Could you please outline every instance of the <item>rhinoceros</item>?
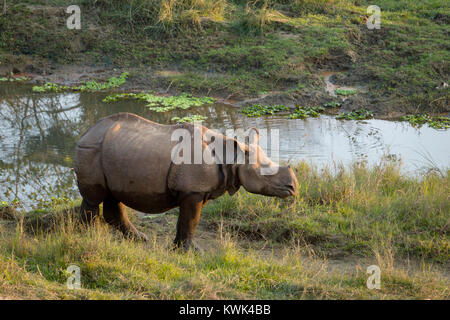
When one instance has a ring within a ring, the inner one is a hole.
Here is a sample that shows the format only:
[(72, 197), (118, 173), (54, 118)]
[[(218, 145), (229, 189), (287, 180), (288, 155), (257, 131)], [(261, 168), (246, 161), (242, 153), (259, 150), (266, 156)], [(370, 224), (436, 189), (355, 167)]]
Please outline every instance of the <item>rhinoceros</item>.
[[(147, 214), (160, 213), (176, 207), (180, 208), (175, 237), (174, 246), (185, 249), (197, 248), (193, 240), (202, 209), (207, 202), (228, 192), (232, 196), (242, 185), (248, 192), (283, 198), (297, 195), (298, 183), (294, 173), (290, 166), (278, 166), (267, 157), (258, 144), (259, 134), (258, 129), (253, 129), (253, 138), (247, 145), (235, 139), (217, 133), (203, 126), (189, 123), (172, 125), (162, 125), (130, 113), (119, 113), (101, 119), (86, 132), (77, 142), (74, 163), (78, 186), (83, 199), (80, 211), (84, 221), (91, 221), (99, 212), (99, 206), (103, 201), (103, 217), (106, 222), (121, 231), (124, 235), (147, 241), (146, 235), (138, 230), (128, 219), (125, 206)], [(214, 161), (195, 163), (173, 161), (174, 154), (187, 152), (178, 150), (182, 140), (190, 137), (174, 139), (174, 133), (182, 129), (193, 137), (198, 133), (202, 138), (200, 148), (204, 155), (209, 155)], [(217, 161), (216, 151), (211, 149), (206, 136), (212, 141), (220, 137), (227, 156), (231, 145), (232, 155), (227, 161)], [(277, 168), (272, 175), (262, 174), (263, 168)], [(251, 152), (256, 152), (256, 161), (249, 161)], [(239, 162), (239, 156), (245, 160)]]

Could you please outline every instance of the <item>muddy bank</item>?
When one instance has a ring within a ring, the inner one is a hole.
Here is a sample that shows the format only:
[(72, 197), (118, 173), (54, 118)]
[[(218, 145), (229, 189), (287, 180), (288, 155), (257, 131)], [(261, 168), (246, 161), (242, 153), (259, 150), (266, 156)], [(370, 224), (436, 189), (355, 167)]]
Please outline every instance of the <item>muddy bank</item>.
[[(206, 88), (199, 88), (195, 90), (183, 90), (173, 84), (173, 78), (179, 76), (186, 76), (183, 72), (173, 69), (160, 69), (149, 67), (131, 68), (79, 65), (52, 65), (40, 60), (34, 61), (22, 58), (7, 66), (0, 67), (0, 76), (29, 77), (29, 83), (40, 84), (47, 82), (52, 82), (64, 85), (76, 85), (89, 80), (104, 81), (125, 71), (130, 73), (128, 81), (116, 90), (133, 92), (150, 91), (163, 95), (172, 95), (187, 92), (197, 95), (205, 95), (213, 97), (219, 102), (237, 107), (242, 107), (255, 104), (268, 105), (276, 105), (281, 104), (293, 108), (297, 106), (313, 106), (322, 105), (329, 102), (339, 102), (341, 106), (337, 112), (347, 112), (359, 109), (364, 109), (372, 111), (376, 118), (389, 119), (395, 119), (405, 114), (400, 111), (396, 111), (391, 101), (370, 95), (362, 85), (357, 86), (339, 85), (340, 77), (343, 71), (334, 71), (318, 72), (315, 76), (316, 80), (314, 85), (303, 88), (288, 88), (284, 86), (278, 90), (258, 94), (232, 93), (226, 90), (213, 90)], [(350, 90), (356, 90), (356, 94), (345, 96), (340, 96), (335, 93), (335, 89)], [(205, 73), (205, 77), (211, 76)]]

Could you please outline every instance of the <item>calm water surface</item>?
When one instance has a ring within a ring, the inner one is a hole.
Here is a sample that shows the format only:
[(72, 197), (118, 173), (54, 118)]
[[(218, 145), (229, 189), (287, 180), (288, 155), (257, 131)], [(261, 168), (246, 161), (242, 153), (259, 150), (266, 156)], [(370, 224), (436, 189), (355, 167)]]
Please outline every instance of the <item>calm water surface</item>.
[(258, 118), (248, 118), (232, 106), (220, 105), (194, 108), (166, 113), (158, 113), (148, 110), (143, 103), (129, 101), (107, 104), (101, 101), (108, 93), (85, 93), (33, 94), (29, 85), (8, 84), (0, 84), (0, 201), (11, 201), (18, 198), (27, 207), (39, 206), (41, 201), (55, 197), (78, 197), (72, 168), (75, 144), (79, 137), (100, 118), (119, 112), (131, 112), (160, 123), (169, 124), (172, 117), (199, 114), (209, 117), (203, 124), (207, 127), (221, 131), (228, 129), (247, 129), (254, 126), (263, 129), (278, 129), (280, 140), (280, 160), (305, 160), (319, 167), (328, 166), (332, 168), (339, 163), (346, 165), (356, 162), (364, 161), (371, 165), (378, 164), (383, 158), (401, 162), (403, 171), (407, 174), (417, 174), (432, 167), (444, 170), (450, 167), (450, 130), (444, 131), (436, 130), (425, 126), (419, 129), (411, 127), (408, 123), (378, 120), (358, 121), (341, 121), (325, 115), (318, 118), (302, 120), (290, 120), (281, 115)]

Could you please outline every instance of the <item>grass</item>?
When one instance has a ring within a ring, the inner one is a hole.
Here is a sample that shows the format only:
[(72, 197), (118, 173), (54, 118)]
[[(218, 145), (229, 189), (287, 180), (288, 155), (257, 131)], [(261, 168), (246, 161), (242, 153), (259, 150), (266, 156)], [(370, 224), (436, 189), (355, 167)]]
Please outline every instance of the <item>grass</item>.
[[(167, 241), (155, 239), (147, 246), (116, 238), (102, 226), (95, 226), (87, 230), (77, 228), (67, 221), (54, 234), (30, 236), (17, 230), (11, 235), (2, 234), (6, 239), (2, 241), (1, 256), (0, 292), (1, 296), (49, 299), (244, 299), (256, 299), (365, 298), (447, 298), (448, 292), (444, 280), (433, 272), (417, 272), (411, 275), (401, 268), (390, 268), (382, 264), (383, 260), (379, 260), (383, 270), (382, 287), (380, 291), (370, 291), (364, 286), (367, 276), (363, 269), (352, 274), (328, 273), (324, 271), (325, 261), (311, 263), (299, 258), (300, 252), (291, 249), (280, 258), (262, 258), (255, 253), (242, 251), (233, 240), (222, 240), (215, 249), (200, 255), (191, 253), (183, 254), (166, 250)], [(74, 262), (81, 268), (81, 290), (67, 290), (65, 283), (68, 276), (65, 270)]]
[(449, 184), (448, 171), (444, 176), (426, 175), (420, 179), (402, 176), (396, 164), (384, 164), (369, 170), (363, 165), (355, 165), (349, 171), (339, 166), (334, 175), (328, 170), (319, 172), (304, 164), (295, 167), (300, 189), (300, 193), (295, 202), (283, 201), (255, 196), (247, 193), (242, 193), (237, 197), (222, 197), (206, 209), (207, 215), (216, 218), (223, 216), (229, 226), (243, 234), (270, 241), (299, 241), (313, 244), (326, 253), (336, 249), (340, 251), (363, 256), (369, 254), (377, 247), (391, 246), (396, 253), (435, 260), (447, 263), (449, 258), (448, 222), (450, 210), (450, 202), (448, 198)]
[[(218, 299), (449, 299), (449, 280), (444, 271), (449, 259), (448, 223), (450, 208), (448, 171), (442, 175), (430, 174), (418, 178), (401, 176), (396, 165), (386, 164), (370, 169), (358, 164), (348, 169), (338, 168), (335, 175), (328, 171), (321, 172), (304, 164), (298, 164), (294, 168), (299, 181), (300, 192), (296, 199), (281, 200), (254, 195), (241, 191), (233, 197), (223, 196), (209, 203), (203, 211), (198, 237), (206, 245), (203, 254), (173, 252), (168, 249), (173, 236), (176, 217), (172, 212), (161, 218), (142, 219), (132, 215), (133, 220), (150, 235), (151, 241), (146, 244), (129, 241), (112, 232), (105, 224), (96, 223), (88, 228), (81, 225), (59, 209), (54, 209), (52, 229), (29, 229), (29, 213), (16, 221), (3, 220), (0, 227), (0, 296), (25, 298), (60, 299)], [(65, 285), (67, 277), (66, 268), (75, 263), (81, 268), (82, 290), (68, 290)], [(381, 290), (366, 289), (366, 266), (375, 264), (381, 267)]]
[(202, 25), (205, 20), (213, 22), (223, 21), (228, 7), (228, 2), (224, 0), (186, 0), (180, 1), (164, 0), (112, 1), (92, 1), (88, 1), (87, 6), (93, 8), (100, 8), (104, 11), (101, 15), (101, 18), (110, 19), (119, 25), (128, 26), (134, 28), (145, 26), (144, 29), (147, 33), (154, 33), (165, 36), (176, 35), (187, 30), (202, 30)]

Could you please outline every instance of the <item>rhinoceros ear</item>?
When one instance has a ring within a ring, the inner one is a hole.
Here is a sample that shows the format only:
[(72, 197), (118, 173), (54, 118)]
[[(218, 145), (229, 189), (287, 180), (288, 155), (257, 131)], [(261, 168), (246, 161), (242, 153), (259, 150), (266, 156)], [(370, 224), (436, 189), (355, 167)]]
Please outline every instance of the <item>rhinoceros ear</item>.
[(249, 134), (249, 144), (257, 144), (259, 141), (260, 136), (259, 134), (259, 130), (256, 128), (251, 128)]

